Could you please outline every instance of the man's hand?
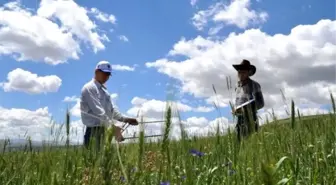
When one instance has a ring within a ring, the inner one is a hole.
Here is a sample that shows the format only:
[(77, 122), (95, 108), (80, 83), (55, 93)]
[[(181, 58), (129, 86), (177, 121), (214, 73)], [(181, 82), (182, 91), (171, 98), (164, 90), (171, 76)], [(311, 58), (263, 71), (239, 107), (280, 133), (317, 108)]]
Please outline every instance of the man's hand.
[(125, 140), (123, 136), (122, 135), (121, 131), (122, 129), (120, 127), (112, 125), (114, 126), (114, 134), (117, 141), (120, 142)]
[(236, 109), (238, 110), (234, 109), (230, 112), (234, 115), (242, 114), (241, 113), (241, 109)]
[(125, 118), (123, 122), (128, 123), (131, 125), (138, 125), (138, 121), (134, 118), (126, 118), (126, 120)]

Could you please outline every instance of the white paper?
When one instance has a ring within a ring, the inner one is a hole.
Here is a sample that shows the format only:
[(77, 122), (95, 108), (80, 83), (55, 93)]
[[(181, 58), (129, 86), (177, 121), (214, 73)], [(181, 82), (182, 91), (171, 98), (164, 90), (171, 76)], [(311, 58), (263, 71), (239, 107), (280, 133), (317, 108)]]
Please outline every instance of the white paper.
[(255, 101), (255, 99), (252, 99), (236, 107), (236, 110), (241, 108)]

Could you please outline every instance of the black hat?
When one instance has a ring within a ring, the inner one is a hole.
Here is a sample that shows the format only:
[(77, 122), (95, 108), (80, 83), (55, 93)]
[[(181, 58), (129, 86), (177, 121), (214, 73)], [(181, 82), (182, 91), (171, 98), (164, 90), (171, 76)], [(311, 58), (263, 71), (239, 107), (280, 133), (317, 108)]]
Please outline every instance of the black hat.
[(245, 59), (244, 58), (240, 64), (236, 64), (232, 65), (237, 71), (240, 70), (249, 70), (249, 76), (253, 76), (256, 72), (256, 68), (255, 66), (250, 64), (250, 61), (249, 61)]

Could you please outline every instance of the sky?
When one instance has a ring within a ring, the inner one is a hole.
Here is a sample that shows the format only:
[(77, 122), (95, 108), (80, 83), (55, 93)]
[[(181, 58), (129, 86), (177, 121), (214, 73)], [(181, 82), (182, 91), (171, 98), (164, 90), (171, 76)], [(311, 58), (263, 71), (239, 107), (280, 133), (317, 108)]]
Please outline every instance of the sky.
[[(234, 125), (229, 102), (234, 100), (233, 90), (237, 76), (232, 64), (237, 64), (246, 58), (257, 67), (257, 73), (250, 78), (260, 83), (266, 103), (264, 108), (259, 111), (260, 121), (264, 123), (272, 108), (278, 117), (287, 117), (286, 110), (292, 99), (303, 114), (327, 113), (330, 109), (330, 92), (336, 93), (335, 77), (336, 39), (335, 0), (325, 0), (323, 4), (315, 0), (281, 1), (251, 0), (214, 1), (196, 0), (142, 1), (111, 1), (107, 0), (93, 1), (34, 0), (8, 1), (0, 0), (0, 138), (23, 138), (29, 135), (34, 140), (45, 140), (54, 137), (50, 130), (57, 128), (61, 129), (60, 124), (64, 123), (66, 108), (71, 111), (71, 140), (75, 143), (82, 143), (84, 125), (80, 121), (79, 98), (82, 86), (93, 78), (95, 65), (100, 61), (110, 61), (113, 69), (112, 76), (106, 84), (115, 105), (126, 116), (137, 117), (139, 111), (144, 120), (163, 120), (166, 102), (172, 102), (174, 113), (172, 137), (178, 137), (180, 132), (177, 124), (180, 119), (189, 134), (204, 134), (215, 128), (218, 123), (224, 129)], [(145, 135), (162, 133), (162, 123), (146, 125)], [(139, 126), (128, 127), (126, 134), (131, 135), (139, 130)], [(232, 88), (228, 90), (226, 80), (229, 76), (232, 82)], [(282, 98), (281, 91), (285, 93), (286, 99)]]

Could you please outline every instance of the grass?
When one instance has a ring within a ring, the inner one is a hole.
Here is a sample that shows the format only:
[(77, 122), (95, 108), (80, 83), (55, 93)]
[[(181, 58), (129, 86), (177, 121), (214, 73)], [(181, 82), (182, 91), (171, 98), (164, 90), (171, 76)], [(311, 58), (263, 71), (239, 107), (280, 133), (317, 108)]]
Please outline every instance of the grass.
[(226, 135), (212, 134), (205, 138), (195, 137), (188, 137), (185, 132), (181, 132), (181, 141), (171, 141), (168, 136), (171, 130), (171, 109), (168, 105), (165, 117), (166, 122), (162, 141), (149, 143), (144, 142), (143, 130), (140, 135), (139, 142), (125, 145), (108, 144), (112, 138), (112, 130), (108, 131), (105, 145), (102, 151), (87, 150), (81, 147), (75, 147), (68, 146), (62, 149), (51, 150), (47, 148), (43, 151), (36, 152), (29, 147), (24, 151), (1, 153), (0, 158), (0, 182), (4, 185), (68, 185), (81, 184), (98, 185), (121, 184), (142, 184), (146, 185), (173, 184), (203, 185), (207, 184), (250, 185), (300, 184), (305, 185), (311, 184), (336, 185), (336, 124), (335, 119), (336, 111), (334, 99), (331, 94), (333, 110), (329, 115), (304, 117), (294, 109), (294, 102), (292, 102), (290, 115), (288, 119), (272, 121), (262, 126), (259, 132), (252, 135), (240, 144), (236, 143), (236, 134), (229, 131)]

